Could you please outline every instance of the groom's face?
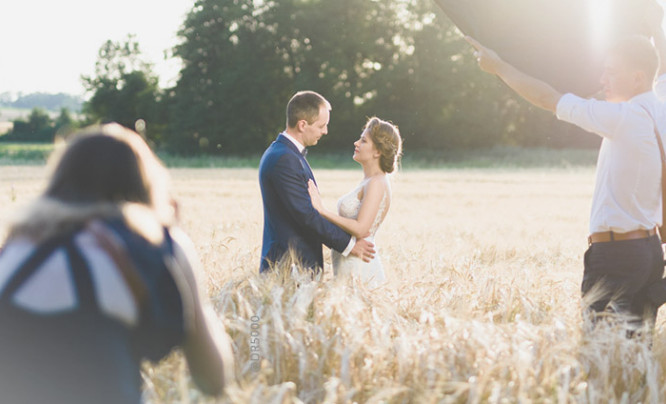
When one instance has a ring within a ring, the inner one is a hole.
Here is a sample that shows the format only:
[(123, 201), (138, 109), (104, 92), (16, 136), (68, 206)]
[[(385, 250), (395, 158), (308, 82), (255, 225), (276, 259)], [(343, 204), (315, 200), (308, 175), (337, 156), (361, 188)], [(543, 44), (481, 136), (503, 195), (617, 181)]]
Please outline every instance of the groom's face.
[(307, 147), (316, 145), (321, 137), (327, 134), (328, 128), (328, 124), (330, 117), (330, 113), (326, 106), (321, 106), (319, 110), (319, 114), (317, 119), (311, 124), (305, 123), (302, 136), (303, 144), (306, 148)]

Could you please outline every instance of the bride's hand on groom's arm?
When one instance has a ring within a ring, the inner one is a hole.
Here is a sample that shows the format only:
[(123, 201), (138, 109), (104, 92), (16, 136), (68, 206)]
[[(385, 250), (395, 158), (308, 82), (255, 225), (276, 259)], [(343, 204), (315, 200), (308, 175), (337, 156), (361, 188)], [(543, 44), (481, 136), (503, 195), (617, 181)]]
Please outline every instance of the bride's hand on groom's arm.
[(374, 257), (375, 252), (376, 252), (374, 248), (374, 244), (364, 239), (357, 239), (355, 244), (352, 250), (351, 249), (350, 255), (356, 256), (366, 262), (370, 262)]
[(311, 200), (313, 206), (317, 211), (321, 213), (324, 211), (323, 204), (321, 200), (321, 197), (317, 188), (313, 180), (309, 180), (308, 183), (308, 190)]

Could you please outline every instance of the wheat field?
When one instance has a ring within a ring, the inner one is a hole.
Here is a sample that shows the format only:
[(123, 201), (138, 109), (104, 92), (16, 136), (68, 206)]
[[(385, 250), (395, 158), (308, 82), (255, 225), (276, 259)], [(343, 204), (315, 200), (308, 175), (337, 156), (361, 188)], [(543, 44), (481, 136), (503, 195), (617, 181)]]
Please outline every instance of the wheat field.
[[(644, 339), (626, 340), (620, 330), (605, 326), (592, 334), (584, 334), (579, 291), (594, 176), (592, 167), (568, 169), (458, 170), (402, 171), (393, 177), (393, 203), (376, 239), (388, 278), (388, 283), (372, 291), (352, 280), (334, 278), (328, 260), (323, 278), (314, 280), (307, 274), (281, 272), (265, 276), (258, 275), (263, 217), (256, 169), (172, 169), (173, 187), (182, 209), (182, 225), (197, 245), (205, 286), (215, 309), (233, 341), (237, 381), (219, 400), (200, 395), (191, 382), (184, 361), (178, 351), (158, 364), (144, 365), (145, 401), (153, 403), (299, 403), (666, 403), (666, 355), (664, 313), (658, 319), (652, 347)], [(0, 236), (13, 212), (36, 196), (44, 186), (45, 169), (37, 166), (0, 167)], [(360, 171), (314, 170), (325, 204), (330, 207), (360, 180)]]

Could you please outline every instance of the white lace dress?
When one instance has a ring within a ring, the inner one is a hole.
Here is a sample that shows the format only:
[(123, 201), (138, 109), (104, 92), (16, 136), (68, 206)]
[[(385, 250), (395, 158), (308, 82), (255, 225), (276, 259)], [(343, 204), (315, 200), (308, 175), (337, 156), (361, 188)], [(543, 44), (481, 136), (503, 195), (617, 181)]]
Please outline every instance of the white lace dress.
[[(369, 287), (374, 287), (378, 286), (384, 282), (386, 278), (380, 257), (379, 250), (375, 244), (376, 254), (371, 262), (367, 263), (355, 256), (350, 255), (346, 257), (342, 256), (339, 252), (332, 250), (332, 262), (335, 276), (355, 276), (359, 278)], [(358, 197), (359, 193), (367, 183), (368, 179), (364, 179), (358, 186), (338, 200), (338, 214), (343, 217), (357, 219), (362, 202)], [(387, 188), (381, 201), (380, 206), (374, 221), (370, 229), (370, 235), (366, 239), (374, 244), (375, 236), (378, 229), (384, 219), (389, 200), (389, 189)]]

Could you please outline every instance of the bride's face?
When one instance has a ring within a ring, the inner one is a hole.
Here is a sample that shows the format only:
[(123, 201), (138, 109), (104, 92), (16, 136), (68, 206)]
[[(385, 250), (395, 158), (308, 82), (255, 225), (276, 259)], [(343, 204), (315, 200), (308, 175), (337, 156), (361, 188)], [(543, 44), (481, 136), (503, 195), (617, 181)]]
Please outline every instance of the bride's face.
[(366, 129), (361, 135), (359, 139), (354, 143), (355, 149), (353, 157), (354, 160), (360, 163), (371, 161), (374, 159), (379, 159), (379, 151), (375, 147), (370, 136)]

